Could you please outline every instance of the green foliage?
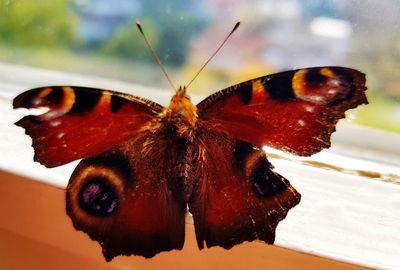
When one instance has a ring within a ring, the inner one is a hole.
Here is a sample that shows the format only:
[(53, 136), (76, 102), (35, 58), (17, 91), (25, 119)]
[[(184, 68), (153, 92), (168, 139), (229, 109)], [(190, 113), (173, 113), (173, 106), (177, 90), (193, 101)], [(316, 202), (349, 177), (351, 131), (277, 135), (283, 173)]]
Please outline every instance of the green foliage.
[(77, 17), (70, 9), (70, 0), (43, 0), (39, 1), (25, 0), (0, 0), (0, 32), (1, 42), (6, 42), (20, 46), (33, 47), (55, 46), (66, 47), (72, 45), (76, 39), (76, 29)]
[[(180, 66), (184, 64), (188, 53), (191, 35), (196, 34), (202, 28), (202, 24), (195, 19), (186, 20), (184, 25), (180, 27), (179, 19), (174, 19), (169, 17), (160, 21), (148, 18), (141, 19), (141, 23), (146, 34), (153, 47), (163, 63), (167, 65), (176, 66)], [(132, 23), (122, 27), (114, 36), (103, 44), (101, 51), (107, 54), (134, 60), (146, 61), (154, 63), (154, 61), (150, 54), (143, 38), (138, 30)]]
[[(101, 49), (102, 52), (107, 54), (114, 55), (125, 58), (136, 60), (153, 60), (151, 56), (143, 38), (135, 25), (132, 23), (127, 25), (120, 28), (117, 32), (114, 37), (105, 42)], [(153, 23), (149, 20), (142, 20), (142, 24), (145, 31), (146, 35), (151, 42), (152, 46), (156, 48), (158, 44), (158, 33), (156, 28)]]
[[(178, 67), (184, 65), (188, 54), (191, 37), (201, 31), (206, 25), (205, 20), (200, 17), (198, 10), (198, 3), (193, 0), (171, 0), (167, 1), (151, 0), (140, 0), (141, 10), (141, 21), (145, 31), (155, 50), (162, 62), (166, 65)], [(135, 27), (128, 25), (122, 29), (110, 40), (104, 44), (103, 49), (107, 53), (136, 60), (142, 60), (154, 63), (153, 58), (148, 56), (148, 50), (144, 45), (143, 39)]]
[(364, 125), (389, 131), (400, 132), (400, 108), (399, 103), (392, 99), (385, 98), (377, 91), (371, 90), (367, 91), (367, 96), (369, 101), (368, 105), (358, 108), (354, 113), (356, 122)]

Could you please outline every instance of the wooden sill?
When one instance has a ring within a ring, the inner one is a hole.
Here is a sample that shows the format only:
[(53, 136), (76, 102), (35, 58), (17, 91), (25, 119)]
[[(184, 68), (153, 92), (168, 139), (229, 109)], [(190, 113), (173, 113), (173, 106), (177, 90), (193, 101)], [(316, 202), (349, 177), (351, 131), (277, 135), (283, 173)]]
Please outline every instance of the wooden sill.
[(199, 251), (196, 244), (193, 226), (187, 222), (185, 246), (182, 251), (164, 252), (151, 259), (134, 256), (119, 256), (109, 263), (104, 262), (99, 244), (90, 240), (86, 234), (75, 231), (70, 220), (65, 213), (64, 190), (56, 187), (2, 171), (0, 171), (0, 210), (2, 217), (0, 224), (0, 269), (7, 269), (149, 269), (211, 269), (345, 269), (353, 270), (366, 268), (291, 250), (258, 242), (241, 244), (229, 250), (214, 248)]

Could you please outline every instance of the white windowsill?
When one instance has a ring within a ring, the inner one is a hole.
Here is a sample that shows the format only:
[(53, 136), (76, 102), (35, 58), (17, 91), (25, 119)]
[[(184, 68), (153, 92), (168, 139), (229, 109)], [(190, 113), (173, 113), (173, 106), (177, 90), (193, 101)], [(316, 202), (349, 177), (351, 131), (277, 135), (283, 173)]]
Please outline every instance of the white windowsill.
[[(340, 123), (334, 136), (332, 148), (307, 159), (300, 159), (271, 152), (271, 159), (277, 171), (290, 180), (292, 184), (302, 195), (302, 202), (288, 213), (288, 217), (278, 225), (276, 245), (365, 266), (387, 269), (398, 269), (400, 262), (400, 187), (399, 183), (400, 167), (400, 135)], [(11, 109), (11, 99), (19, 93), (33, 87), (47, 85), (80, 85), (107, 88), (149, 98), (163, 105), (167, 104), (171, 95), (171, 91), (164, 91), (98, 78), (24, 67), (0, 63), (0, 154), (0, 170), (8, 171), (34, 179), (38, 179), (64, 188), (76, 162), (54, 169), (47, 169), (32, 161), (33, 153), (29, 137), (24, 135), (24, 130), (12, 124), (21, 117), (22, 113)], [(311, 160), (329, 164), (347, 169), (346, 173), (320, 168), (306, 164)], [(373, 178), (363, 176), (358, 172), (376, 173)], [(396, 180), (397, 184), (387, 183)], [(195, 102), (201, 99), (194, 97)], [(387, 179), (382, 181), (379, 177)]]

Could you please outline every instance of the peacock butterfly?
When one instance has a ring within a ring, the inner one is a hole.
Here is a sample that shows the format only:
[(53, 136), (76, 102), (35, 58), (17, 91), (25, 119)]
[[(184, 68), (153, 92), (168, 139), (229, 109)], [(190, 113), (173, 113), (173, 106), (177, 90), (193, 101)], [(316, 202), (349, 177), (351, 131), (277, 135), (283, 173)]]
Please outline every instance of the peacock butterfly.
[(302, 156), (308, 156), (330, 146), (330, 137), (338, 120), (343, 117), (346, 110), (367, 103), (365, 92), (365, 75), (353, 69), (332, 66), (298, 69), (260, 77), (226, 88), (208, 97), (196, 105), (192, 104), (184, 86), (180, 87), (173, 96), (167, 108), (143, 98), (111, 91), (84, 87), (58, 86), (36, 88), (22, 93), (14, 99), (13, 108), (49, 108), (46, 113), (24, 116), (15, 124), (24, 128), (33, 141), (34, 159), (47, 167), (56, 167), (78, 159), (82, 160), (71, 175), (66, 192), (66, 210), (77, 230), (82, 230), (101, 244), (106, 261), (118, 255), (139, 255), (149, 258), (163, 251), (183, 248), (185, 234), (185, 215), (188, 210), (193, 216), (198, 248), (218, 246), (228, 249), (237, 244), (258, 239), (270, 244), (274, 243), (276, 226), (300, 200), (300, 195), (285, 178), (273, 171), (273, 167), (261, 147), (266, 145)]

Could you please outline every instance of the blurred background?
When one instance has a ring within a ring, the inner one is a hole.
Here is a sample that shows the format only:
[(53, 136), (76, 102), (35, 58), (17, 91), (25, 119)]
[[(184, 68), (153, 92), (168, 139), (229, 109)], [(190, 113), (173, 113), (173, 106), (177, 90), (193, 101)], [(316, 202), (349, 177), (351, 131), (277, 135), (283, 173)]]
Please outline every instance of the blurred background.
[(169, 90), (169, 86), (148, 50), (134, 23), (139, 20), (158, 54), (176, 85), (185, 85), (217, 47), (238, 20), (243, 24), (228, 43), (190, 87), (190, 94), (204, 96), (233, 84), (259, 76), (288, 69), (325, 65), (339, 65), (355, 68), (367, 74), (368, 94), (370, 105), (361, 107), (350, 115), (353, 122), (400, 133), (400, 1), (396, 0), (251, 0), (247, 1), (231, 0), (205, 0), (201, 1), (177, 0), (160, 1), (152, 0), (0, 0), (0, 62), (31, 66), (111, 78)]

